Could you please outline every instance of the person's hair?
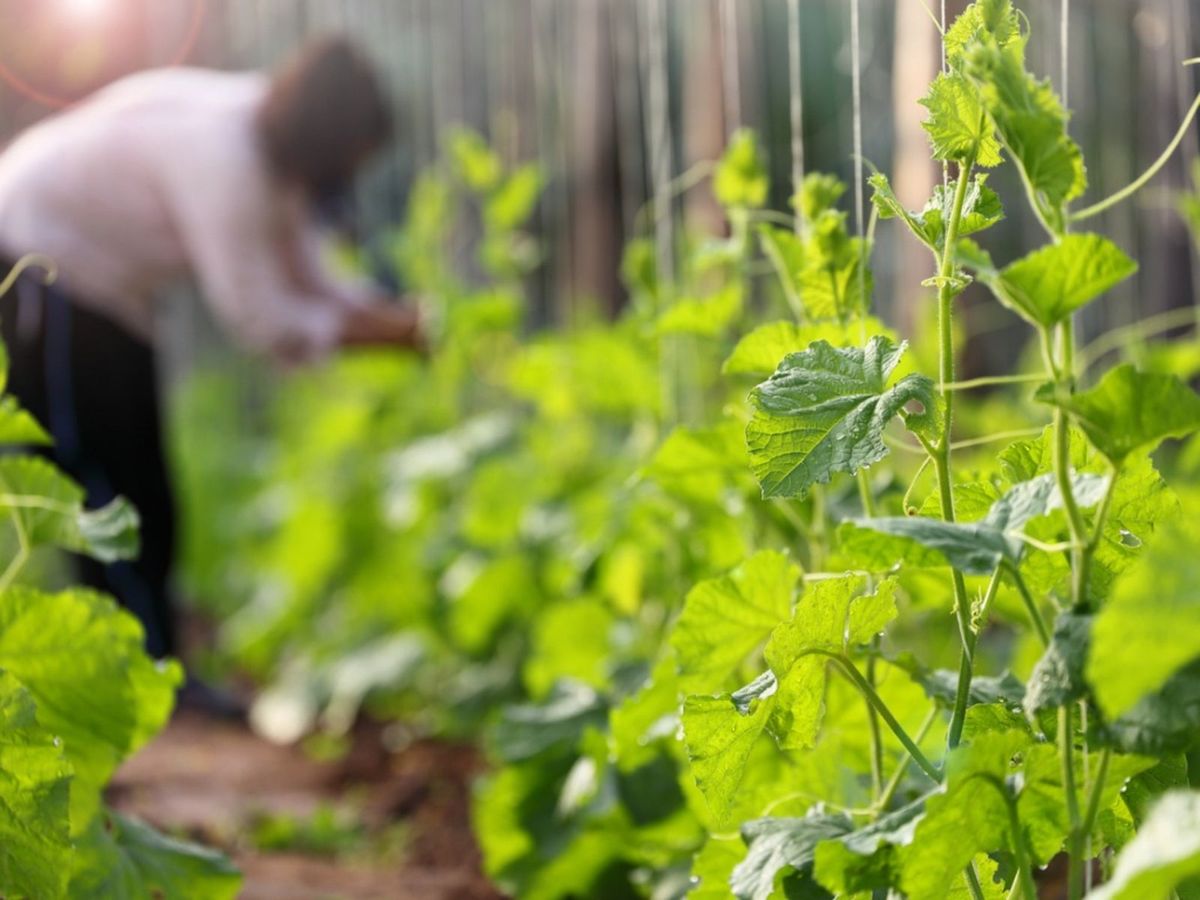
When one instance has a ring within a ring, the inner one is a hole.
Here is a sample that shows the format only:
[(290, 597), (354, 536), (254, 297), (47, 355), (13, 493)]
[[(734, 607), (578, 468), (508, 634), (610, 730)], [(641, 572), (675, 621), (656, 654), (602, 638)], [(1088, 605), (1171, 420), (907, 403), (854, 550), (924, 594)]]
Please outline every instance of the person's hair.
[(269, 166), (277, 177), (299, 183), (316, 196), (346, 189), (360, 163), (387, 144), (394, 127), (392, 112), (384, 89), (372, 65), (352, 43), (341, 37), (325, 37), (309, 43), (275, 73), (267, 96), (256, 117), (260, 140)]

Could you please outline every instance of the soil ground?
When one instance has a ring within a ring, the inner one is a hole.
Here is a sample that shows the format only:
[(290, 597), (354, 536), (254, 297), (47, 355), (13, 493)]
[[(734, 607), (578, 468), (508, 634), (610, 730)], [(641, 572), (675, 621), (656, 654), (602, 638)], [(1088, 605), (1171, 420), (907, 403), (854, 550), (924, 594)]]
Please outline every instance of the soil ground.
[[(166, 731), (121, 769), (112, 786), (110, 801), (120, 811), (135, 814), (164, 830), (219, 847), (231, 855), (246, 876), (242, 896), (248, 900), (315, 900), (334, 897), (349, 900), (499, 900), (480, 870), (479, 854), (469, 827), (469, 783), (481, 766), (473, 748), (421, 741), (396, 754), (385, 752), (377, 730), (365, 726), (355, 733), (351, 751), (335, 762), (317, 762), (297, 748), (275, 746), (261, 740), (243, 725), (185, 712), (178, 714)], [(337, 852), (314, 852), (312, 840), (274, 840), (263, 850), (262, 822), (304, 823), (329, 820), (333, 810), (349, 814), (348, 837), (337, 842)]]

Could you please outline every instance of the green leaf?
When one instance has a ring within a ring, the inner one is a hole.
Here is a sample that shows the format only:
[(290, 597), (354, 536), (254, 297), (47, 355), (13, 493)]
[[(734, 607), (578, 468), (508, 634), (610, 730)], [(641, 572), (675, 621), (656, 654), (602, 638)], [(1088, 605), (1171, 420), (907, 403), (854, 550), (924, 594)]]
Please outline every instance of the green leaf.
[[(1166, 485), (1145, 452), (1129, 457), (1122, 466), (1113, 494), (1101, 541), (1096, 550), (1089, 582), (1089, 595), (1096, 605), (1107, 596), (1116, 577), (1134, 564), (1159, 527), (1179, 514), (1179, 499)], [(1024, 481), (1054, 471), (1055, 444), (1052, 428), (1048, 427), (1039, 438), (1015, 442), (999, 453), (1001, 468), (1008, 481)], [(1027, 548), (1023, 570), (1030, 589), (1040, 592), (1052, 592), (1069, 578), (1069, 567), (1061, 556)], [(1108, 475), (1113, 465), (1091, 446), (1082, 432), (1073, 428), (1070, 433), (1070, 464), (1077, 472)], [(1036, 537), (1058, 541), (1059, 533), (1034, 533)], [(1085, 518), (1093, 525), (1092, 516), (1085, 512)], [(1029, 530), (1038, 532), (1038, 524), (1034, 523)], [(1046, 520), (1045, 526), (1054, 526), (1053, 520)]]
[(242, 879), (237, 869), (219, 852), (163, 835), (140, 821), (109, 811), (98, 817), (87, 835), (77, 844), (69, 895), (77, 900), (141, 900), (152, 897), (162, 900), (231, 900), (238, 895)]
[(69, 837), (69, 795), (71, 771), (58, 740), (37, 721), (34, 701), (30, 693), (8, 672), (0, 671), (0, 891), (11, 897), (63, 897), (72, 849)]
[(468, 128), (459, 127), (452, 132), (447, 141), (447, 148), (456, 176), (472, 190), (478, 193), (487, 193), (497, 188), (503, 176), (503, 164), (499, 157), (482, 136)]
[(990, 115), (1002, 143), (1021, 171), (1040, 214), (1055, 232), (1061, 234), (1065, 229), (1065, 205), (1086, 191), (1087, 176), (1080, 148), (1066, 133), (1067, 115), (1048, 81), (1038, 81), (1025, 70), (1024, 40), (1009, 33), (1012, 18), (998, 13), (997, 21), (1003, 21), (1002, 31), (980, 36), (963, 49), (961, 68), (976, 87), (983, 106)]
[(16, 399), (12, 397), (6, 396), (0, 399), (0, 444), (47, 445), (52, 444), (52, 439), (31, 414), (20, 407)]
[(770, 185), (769, 177), (761, 159), (755, 134), (751, 129), (740, 129), (731, 136), (728, 146), (714, 173), (713, 188), (716, 199), (723, 207), (756, 209), (765, 205), (768, 197)]
[(746, 858), (734, 868), (730, 881), (733, 895), (740, 900), (767, 900), (774, 892), (777, 876), (789, 869), (802, 874), (811, 869), (817, 844), (844, 835), (852, 830), (853, 823), (843, 815), (818, 815), (801, 818), (761, 818), (744, 823), (741, 828), (742, 837), (748, 848)]
[[(802, 308), (801, 286), (800, 282), (807, 260), (804, 244), (794, 230), (771, 224), (760, 224), (757, 229), (763, 251), (773, 268), (788, 301), (794, 311)], [(782, 357), (781, 353), (766, 371), (773, 371), (775, 363)]]
[(1187, 666), (1168, 679), (1162, 688), (1144, 696), (1129, 710), (1105, 725), (1105, 733), (1114, 745), (1125, 752), (1159, 756), (1174, 753), (1186, 753), (1200, 750), (1200, 661)]
[(745, 844), (739, 839), (731, 837), (710, 836), (692, 862), (691, 874), (694, 885), (687, 894), (688, 900), (728, 900), (730, 893), (729, 879), (735, 866), (745, 858), (746, 852)]
[(526, 222), (535, 210), (543, 188), (543, 178), (538, 166), (531, 164), (521, 167), (508, 176), (492, 195), (487, 198), (483, 210), (485, 223), (490, 230), (509, 231), (520, 227)]
[(138, 551), (138, 517), (125, 499), (119, 498), (100, 510), (88, 511), (83, 509), (84, 491), (49, 462), (38, 457), (22, 456), (4, 456), (0, 461), (0, 512), (7, 512), (19, 526), (31, 548), (49, 545), (91, 556), (104, 563), (136, 556)]
[(634, 693), (624, 698), (611, 712), (609, 719), (611, 742), (618, 766), (622, 772), (629, 772), (653, 762), (660, 752), (660, 745), (665, 742), (675, 745), (680, 722), (679, 684), (675, 672), (675, 661), (670, 653), (665, 653), (655, 665), (647, 681)]
[(602, 728), (607, 720), (607, 707), (596, 691), (586, 685), (564, 680), (555, 684), (551, 693), (543, 702), (504, 706), (498, 721), (490, 733), (490, 745), (499, 757), (507, 762), (517, 762), (538, 756), (550, 749), (574, 746), (588, 728)]
[(1051, 643), (1039, 660), (1030, 676), (1024, 702), (1025, 707), (1032, 715), (1047, 709), (1062, 707), (1087, 696), (1088, 690), (1084, 675), (1084, 671), (1091, 638), (1092, 616), (1067, 612), (1063, 612), (1056, 621)]
[(872, 202), (881, 220), (899, 219), (906, 225), (914, 236), (936, 253), (938, 248), (934, 237), (927, 231), (925, 223), (919, 215), (908, 211), (896, 195), (887, 176), (881, 172), (875, 172), (868, 179), (868, 185), (873, 189)]
[(983, 733), (949, 754), (945, 789), (927, 798), (925, 815), (917, 821), (910, 843), (899, 848), (899, 886), (911, 900), (942, 900), (977, 854), (1005, 847), (1008, 835), (1008, 815), (1001, 790), (1007, 779), (1016, 769), (1014, 762), (1027, 750), (1032, 739), (1025, 731)]
[[(952, 186), (938, 185), (924, 209), (918, 213), (907, 211), (895, 195), (886, 177), (881, 173), (876, 173), (868, 180), (874, 189), (873, 201), (881, 219), (900, 218), (917, 238), (939, 256), (943, 249), (948, 222), (953, 214), (955, 191)], [(987, 174), (977, 174), (969, 185), (964, 198), (958, 234), (962, 237), (988, 229), (1004, 218), (1003, 208), (997, 195), (987, 184)]]
[[(926, 517), (885, 517), (854, 520), (858, 527), (908, 539), (937, 552), (954, 568), (966, 574), (989, 575), (1004, 561), (1018, 564), (1025, 546), (1020, 536), (1027, 523), (1062, 507), (1062, 497), (1054, 475), (1048, 474), (1014, 486), (994, 503), (984, 518), (978, 522), (952, 522)], [(1101, 502), (1108, 485), (1108, 478), (1086, 474), (1072, 475), (1075, 498), (1081, 509), (1093, 506)]]
[(947, 30), (944, 40), (948, 63), (956, 69), (962, 62), (965, 51), (974, 41), (987, 40), (994, 41), (1003, 47), (1019, 43), (1022, 39), (1016, 14), (1011, 0), (979, 0), (966, 8)]
[(759, 326), (740, 339), (733, 352), (723, 365), (723, 373), (729, 375), (750, 375), (766, 377), (774, 373), (780, 362), (790, 354), (802, 351), (817, 341), (824, 341), (838, 348), (845, 348), (858, 344), (864, 332), (892, 337), (891, 332), (878, 320), (869, 316), (852, 323), (844, 324), (832, 321), (798, 325), (789, 321), (781, 321)]
[(825, 213), (812, 227), (813, 233), (808, 244), (804, 268), (799, 272), (797, 289), (806, 315), (813, 320), (839, 320), (861, 316), (869, 310), (874, 282), (868, 263), (872, 246), (864, 239), (848, 237), (843, 213)]
[(710, 428), (677, 427), (667, 438), (655, 453), (644, 474), (671, 494), (687, 501), (718, 506), (726, 502), (730, 489), (741, 486), (749, 477), (749, 461), (741, 426), (732, 418)]
[(1145, 695), (1162, 687), (1174, 673), (1200, 656), (1200, 630), (1195, 627), (1200, 615), (1200, 564), (1193, 530), (1174, 526), (1151, 545), (1141, 560), (1117, 581), (1109, 601), (1096, 617), (1087, 674), (1101, 708), (1112, 718), (1128, 710)]
[(524, 681), (533, 697), (546, 697), (559, 680), (572, 679), (601, 689), (607, 684), (609, 673), (611, 633), (616, 619), (608, 605), (588, 598), (582, 598), (549, 605), (534, 622), (532, 644), (523, 668)]
[(1119, 855), (1110, 881), (1088, 895), (1088, 900), (1170, 900), (1173, 890), (1186, 880), (1200, 875), (1200, 793), (1179, 791), (1167, 794), (1160, 800), (1139, 832)]
[(999, 273), (983, 271), (979, 275), (1002, 303), (1035, 325), (1048, 327), (1060, 322), (1137, 271), (1137, 264), (1113, 243), (1100, 235), (1079, 233), (1066, 235), (1059, 243), (1048, 245), (1009, 265)]
[(1058, 406), (1072, 415), (1093, 445), (1113, 463), (1119, 465), (1130, 455), (1141, 449), (1152, 450), (1165, 438), (1186, 436), (1200, 429), (1200, 396), (1174, 376), (1139, 372), (1129, 363), (1111, 369), (1092, 389), (1060, 397), (1049, 384), (1038, 390), (1037, 399)]
[(164, 726), (174, 704), (174, 690), (183, 678), (177, 664), (156, 664), (144, 653), (141, 624), (108, 598), (80, 589), (51, 595), (27, 588), (12, 588), (0, 596), (0, 668), (21, 680), (36, 701), (40, 724), (62, 738), (64, 751), (75, 773), (71, 794), (72, 822), (77, 834), (88, 825), (99, 806), (99, 792), (118, 765)]
[(813, 582), (799, 600), (792, 618), (775, 628), (765, 650), (765, 658), (779, 684), (771, 726), (781, 746), (787, 749), (803, 749), (814, 745), (823, 715), (826, 675), (830, 654), (843, 654), (852, 646), (868, 643), (896, 616), (895, 581), (882, 581), (873, 594), (864, 594), (868, 581), (862, 576), (844, 576)]
[(806, 175), (797, 194), (792, 199), (793, 206), (807, 224), (814, 222), (824, 213), (831, 210), (844, 194), (846, 189), (845, 185), (835, 176), (819, 172), (812, 172)]
[(910, 843), (918, 820), (924, 813), (926, 798), (922, 797), (864, 827), (834, 839), (824, 841), (816, 847), (814, 874), (820, 884), (836, 894), (844, 895), (889, 888), (895, 883), (897, 863), (896, 849)]
[(712, 814), (718, 823), (726, 823), (745, 773), (746, 764), (773, 711), (777, 683), (773, 673), (767, 672), (738, 692), (716, 696), (689, 696), (685, 701), (682, 718), (685, 744), (693, 776)]
[[(904, 654), (890, 660), (891, 664), (905, 671), (922, 687), (929, 698), (948, 707), (955, 703), (957, 692), (958, 672), (945, 669), (929, 669), (909, 654)], [(1018, 708), (1024, 699), (1026, 686), (1008, 670), (998, 676), (975, 676), (972, 680), (969, 693), (969, 706), (979, 705), (1002, 704), (1010, 708)]]
[(752, 466), (766, 497), (804, 497), (813, 484), (827, 483), (836, 471), (851, 474), (884, 458), (888, 454), (882, 438), (885, 427), (911, 401), (922, 403), (927, 411), (934, 407), (932, 382), (923, 376), (909, 374), (889, 389), (888, 383), (906, 347), (894, 345), (887, 337), (875, 336), (864, 349), (837, 349), (824, 341), (815, 342), (807, 350), (788, 356), (769, 380), (759, 385), (750, 396), (756, 410), (746, 430)]
[(923, 124), (930, 137), (934, 159), (993, 167), (1001, 163), (1000, 146), (995, 136), (993, 126), (980, 101), (978, 91), (962, 76), (950, 72), (937, 75), (922, 103), (928, 109), (930, 116)]
[(677, 658), (680, 677), (685, 691), (720, 685), (737, 670), (751, 653), (765, 642), (775, 627), (791, 615), (792, 603), (801, 571), (785, 554), (762, 550), (728, 575), (700, 582), (689, 593), (670, 639)]
[(742, 290), (739, 284), (732, 283), (709, 297), (679, 299), (658, 318), (657, 329), (660, 334), (688, 334), (711, 338), (719, 337), (729, 329), (741, 315), (743, 298)]

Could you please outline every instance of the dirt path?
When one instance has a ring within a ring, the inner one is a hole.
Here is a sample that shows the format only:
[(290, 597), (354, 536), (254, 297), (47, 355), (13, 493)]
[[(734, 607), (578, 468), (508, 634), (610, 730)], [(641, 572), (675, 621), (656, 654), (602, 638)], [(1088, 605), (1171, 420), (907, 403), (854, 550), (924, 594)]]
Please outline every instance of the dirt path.
[(352, 752), (337, 762), (315, 762), (298, 749), (273, 746), (257, 738), (243, 726), (180, 713), (165, 732), (118, 773), (110, 797), (117, 809), (137, 815), (161, 828), (221, 847), (232, 855), (245, 874), (244, 899), (255, 900), (336, 898), (406, 900), (496, 900), (499, 896), (480, 873), (478, 853), (470, 832), (468, 804), (470, 780), (480, 763), (472, 748), (420, 741), (399, 754), (386, 754), (376, 734), (367, 729), (357, 735)]

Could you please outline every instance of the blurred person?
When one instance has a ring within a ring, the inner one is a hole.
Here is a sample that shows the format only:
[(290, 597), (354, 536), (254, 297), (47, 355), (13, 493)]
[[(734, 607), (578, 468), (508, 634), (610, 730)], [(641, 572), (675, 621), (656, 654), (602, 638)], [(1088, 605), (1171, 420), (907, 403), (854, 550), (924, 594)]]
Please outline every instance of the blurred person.
[[(50, 289), (24, 277), (0, 320), (12, 362), (9, 389), (51, 431), (55, 461), (86, 488), (89, 503), (102, 504), (122, 494), (138, 508), (142, 522), (142, 549), (138, 560), (108, 566), (80, 559), (80, 576), (88, 585), (115, 595), (144, 624), (148, 651), (158, 657), (176, 654), (178, 634), (169, 589), (176, 541), (176, 513), (164, 446), (154, 333), (156, 311), (170, 282), (190, 273), (219, 322), (236, 343), (290, 365), (319, 360), (338, 348), (363, 344), (418, 348), (423, 340), (416, 311), (333, 274), (322, 262), (320, 212), (346, 195), (355, 175), (391, 138), (394, 123), (388, 101), (373, 68), (350, 43), (328, 37), (308, 46), (272, 75), (177, 68), (144, 72), (116, 82), (81, 104), (28, 130), (0, 154), (0, 260), (7, 268), (26, 253), (46, 254), (58, 264), (60, 277)], [(191, 679), (182, 699), (209, 691)]]

